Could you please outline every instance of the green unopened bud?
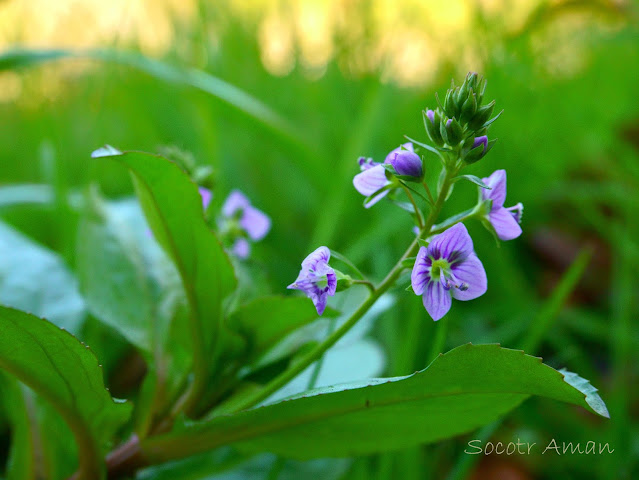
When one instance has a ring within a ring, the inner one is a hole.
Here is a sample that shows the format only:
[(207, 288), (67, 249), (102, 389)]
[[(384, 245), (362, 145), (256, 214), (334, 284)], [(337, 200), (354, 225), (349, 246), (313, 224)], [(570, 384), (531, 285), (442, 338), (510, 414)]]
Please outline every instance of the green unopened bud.
[(445, 137), (446, 143), (452, 146), (458, 145), (461, 141), (463, 137), (463, 130), (460, 124), (457, 120), (453, 118), (446, 121), (446, 123), (442, 123), (440, 130), (442, 132), (442, 137)]
[(213, 190), (215, 185), (215, 173), (213, 167), (206, 165), (199, 165), (193, 173), (192, 178), (195, 183), (210, 190)]
[(484, 124), (488, 121), (493, 113), (495, 102), (494, 100), (488, 104), (477, 109), (475, 114), (469, 123), (469, 127), (473, 130), (478, 130), (482, 128)]
[(455, 116), (456, 112), (455, 99), (456, 93), (459, 89), (459, 87), (455, 88), (448, 89), (443, 106), (444, 112), (449, 118)]
[(477, 103), (476, 96), (473, 90), (471, 89), (470, 93), (462, 106), (460, 114), (460, 121), (463, 125), (467, 123), (474, 117), (477, 110)]

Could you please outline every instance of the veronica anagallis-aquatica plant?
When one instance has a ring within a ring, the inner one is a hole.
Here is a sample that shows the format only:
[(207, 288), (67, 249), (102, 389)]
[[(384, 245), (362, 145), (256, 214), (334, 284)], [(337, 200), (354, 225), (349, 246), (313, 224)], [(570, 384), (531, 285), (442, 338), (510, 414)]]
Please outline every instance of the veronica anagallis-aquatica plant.
[[(260, 243), (276, 226), (258, 200), (237, 190), (221, 195), (205, 171), (173, 151), (172, 159), (107, 146), (93, 152), (94, 162), (115, 162), (130, 171), (139, 201), (117, 202), (105, 200), (94, 187), (88, 191), (80, 224), (78, 262), (80, 291), (87, 309), (98, 320), (121, 334), (146, 362), (146, 375), (129, 401), (114, 400), (105, 389), (97, 359), (81, 342), (54, 324), (18, 310), (1, 306), (0, 367), (33, 389), (60, 413), (78, 443), (76, 479), (121, 478), (160, 463), (170, 470), (174, 461), (228, 446), (243, 457), (266, 451), (297, 459), (361, 455), (446, 439), (472, 430), (506, 414), (530, 396), (537, 395), (578, 405), (606, 417), (606, 407), (589, 382), (570, 372), (558, 371), (521, 352), (494, 345), (463, 345), (437, 357), (427, 368), (405, 377), (374, 379), (314, 389), (317, 374), (304, 391), (282, 400), (277, 393), (315, 364), (395, 286), (422, 297), (425, 319), (441, 320), (458, 301), (479, 301), (491, 284), (465, 224), (476, 220), (499, 240), (512, 240), (521, 235), (521, 204), (506, 209), (506, 172), (500, 169), (483, 178), (463, 173), (466, 167), (483, 159), (495, 145), (488, 129), (500, 114), (494, 115), (494, 102), (484, 103), (486, 80), (471, 72), (458, 87), (454, 83), (436, 107), (422, 112), (427, 141), (399, 140), (382, 162), (360, 156), (352, 183), (368, 209), (388, 200), (406, 210), (415, 221), (414, 239), (380, 282), (367, 277), (347, 257), (320, 244), (302, 260), (299, 274), (281, 294), (264, 296), (242, 286), (251, 276), (251, 257), (260, 257)], [(443, 207), (458, 182), (478, 189), (477, 204), (459, 214), (440, 220)], [(357, 287), (367, 294), (359, 304), (341, 306), (349, 313), (341, 315), (331, 303), (340, 292)], [(308, 328), (320, 321), (319, 316), (329, 317), (334, 328), (320, 338)], [(430, 185), (426, 174), (439, 169), (438, 181)]]

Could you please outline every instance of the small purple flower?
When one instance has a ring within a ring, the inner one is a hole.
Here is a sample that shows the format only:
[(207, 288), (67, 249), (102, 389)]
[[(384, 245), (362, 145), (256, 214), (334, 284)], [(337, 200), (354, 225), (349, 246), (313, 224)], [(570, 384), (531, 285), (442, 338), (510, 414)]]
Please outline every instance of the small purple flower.
[(209, 190), (203, 187), (198, 187), (198, 191), (200, 195), (202, 200), (203, 208), (205, 210), (207, 209), (212, 199), (212, 192)]
[(430, 122), (434, 124), (435, 116), (435, 112), (432, 110), (428, 109), (426, 112), (426, 115)]
[[(390, 184), (389, 180), (386, 177), (386, 172), (381, 163), (375, 162), (371, 158), (359, 157), (358, 163), (362, 171), (353, 178), (353, 184), (357, 191), (366, 197), (370, 196), (382, 188)], [(384, 163), (390, 163), (397, 153), (402, 152), (402, 147), (410, 152), (414, 151), (412, 143), (409, 142), (391, 151), (386, 157)], [(387, 195), (390, 190), (385, 190), (377, 195), (364, 205), (368, 209)]]
[(317, 249), (306, 257), (302, 263), (302, 268), (295, 282), (287, 287), (289, 289), (295, 289), (303, 291), (313, 302), (317, 311), (318, 315), (322, 315), (325, 309), (327, 302), (327, 297), (335, 295), (337, 284), (337, 277), (334, 270), (328, 264), (330, 257), (330, 251), (327, 247), (323, 246)]
[(391, 159), (391, 163), (398, 175), (402, 175), (416, 177), (421, 177), (423, 173), (422, 161), (418, 155), (411, 151), (407, 150), (401, 150)]
[(488, 137), (484, 135), (484, 136), (475, 137), (473, 142), (472, 149), (473, 149), (481, 145), (484, 145), (483, 152), (485, 152), (488, 144)]
[(442, 233), (434, 237), (427, 247), (420, 247), (411, 276), (411, 284), (414, 292), (418, 295), (423, 295), (423, 304), (430, 316), (436, 321), (442, 318), (451, 308), (452, 298), (465, 301), (474, 299), (484, 294), (487, 289), (487, 282), (485, 270), (481, 262), (475, 254), (472, 240), (466, 228), (462, 223), (458, 223)]
[(238, 190), (233, 190), (227, 198), (222, 208), (222, 214), (221, 229), (229, 233), (235, 238), (231, 250), (236, 256), (243, 259), (248, 257), (250, 253), (250, 244), (246, 238), (246, 236), (253, 241), (259, 241), (267, 234), (271, 227), (271, 222), (269, 217), (265, 214), (251, 205), (247, 197)]
[(506, 241), (516, 238), (521, 235), (522, 230), (519, 224), (523, 211), (523, 206), (521, 203), (509, 208), (504, 208), (504, 203), (506, 196), (506, 173), (504, 169), (495, 171), (490, 177), (483, 178), (483, 182), (491, 188), (491, 190), (481, 189), (481, 195), (483, 200), (492, 200), (492, 205), (491, 210), (486, 217), (494, 229), (499, 239)]

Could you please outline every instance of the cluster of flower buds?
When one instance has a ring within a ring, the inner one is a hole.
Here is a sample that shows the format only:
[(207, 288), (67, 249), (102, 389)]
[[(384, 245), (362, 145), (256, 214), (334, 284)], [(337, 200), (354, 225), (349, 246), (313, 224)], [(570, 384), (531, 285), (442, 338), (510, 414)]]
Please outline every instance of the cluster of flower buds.
[(434, 110), (429, 109), (423, 112), (424, 124), (427, 132), (432, 142), (444, 151), (457, 151), (466, 164), (474, 163), (487, 154), (497, 140), (495, 139), (489, 141), (487, 135), (487, 129), (499, 115), (492, 117), (495, 101), (482, 105), (486, 81), (477, 74), (471, 72), (466, 77), (461, 86), (455, 86), (454, 81), (445, 96), (444, 103), (438, 102), (439, 106)]

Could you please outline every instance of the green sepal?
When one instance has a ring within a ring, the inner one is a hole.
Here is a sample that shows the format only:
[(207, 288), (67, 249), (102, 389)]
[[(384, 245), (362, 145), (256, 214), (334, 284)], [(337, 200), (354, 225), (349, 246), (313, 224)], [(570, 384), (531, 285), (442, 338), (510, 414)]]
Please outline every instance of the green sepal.
[(401, 266), (404, 268), (412, 268), (414, 265), (417, 257), (415, 256), (411, 257), (409, 257), (402, 260), (401, 262)]
[(421, 238), (418, 238), (417, 241), (419, 246), (422, 247), (428, 247), (429, 243), (429, 242)]
[(496, 120), (500, 117), (504, 110), (502, 109), (496, 116), (489, 120), (484, 123), (481, 128), (487, 128)]
[(483, 182), (480, 178), (474, 175), (461, 175), (456, 177), (451, 181), (456, 182), (463, 179), (470, 181), (470, 182), (475, 184), (484, 189), (492, 189), (488, 185)]
[(337, 277), (337, 281), (336, 292), (340, 292), (346, 290), (351, 287), (354, 283), (352, 277), (336, 269), (333, 269)]

